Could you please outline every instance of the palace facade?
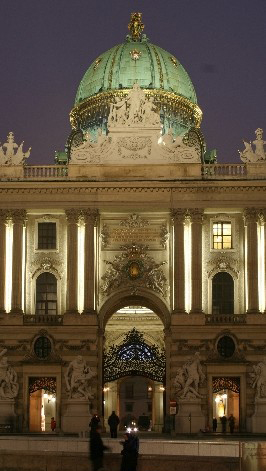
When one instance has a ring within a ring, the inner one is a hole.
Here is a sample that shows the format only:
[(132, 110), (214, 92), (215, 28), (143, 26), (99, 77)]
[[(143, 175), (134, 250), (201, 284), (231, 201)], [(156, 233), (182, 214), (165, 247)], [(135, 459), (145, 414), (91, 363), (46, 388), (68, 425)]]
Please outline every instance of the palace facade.
[(221, 431), (221, 417), (233, 415), (237, 431), (265, 432), (266, 406), (265, 228), (266, 212), (266, 157), (262, 131), (258, 129), (253, 143), (246, 143), (238, 164), (218, 164), (215, 150), (208, 150), (200, 126), (202, 115), (193, 85), (186, 71), (174, 56), (151, 43), (143, 32), (141, 14), (132, 14), (126, 41), (97, 57), (81, 81), (70, 117), (72, 129), (64, 152), (57, 153), (55, 165), (34, 166), (25, 164), (29, 153), (16, 143), (12, 132), (0, 149), (0, 429), (39, 432), (50, 431), (51, 417), (56, 418), (56, 431), (81, 433), (87, 430), (91, 415), (97, 412), (107, 426), (108, 417), (114, 409), (121, 419), (121, 427), (134, 423), (143, 428), (157, 431), (196, 432), (209, 425), (216, 416)]

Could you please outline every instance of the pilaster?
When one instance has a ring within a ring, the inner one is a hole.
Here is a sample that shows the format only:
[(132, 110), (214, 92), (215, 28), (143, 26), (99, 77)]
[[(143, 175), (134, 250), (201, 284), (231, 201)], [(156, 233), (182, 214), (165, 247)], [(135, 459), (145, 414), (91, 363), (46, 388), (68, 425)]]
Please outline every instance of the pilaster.
[(202, 231), (203, 215), (204, 211), (200, 208), (189, 209), (189, 213), (191, 220), (191, 264), (192, 262), (191, 271), (191, 313), (193, 314), (202, 312)]
[(16, 209), (9, 212), (12, 218), (13, 224), (13, 244), (12, 267), (12, 285), (11, 308), (11, 313), (16, 314), (23, 314), (22, 303), (22, 273), (23, 251), (23, 229), (26, 219), (27, 214), (26, 210), (20, 209)]
[(246, 268), (247, 272), (247, 284), (248, 300), (247, 313), (251, 314), (259, 312), (259, 305), (258, 282), (258, 240), (257, 227), (259, 215), (259, 211), (255, 208), (248, 208), (244, 210), (243, 216), (245, 225), (247, 229), (246, 234), (247, 240), (246, 248), (247, 246), (247, 252), (246, 256), (247, 264)]
[(85, 237), (84, 248), (85, 252), (84, 273), (84, 309), (83, 313), (87, 314), (91, 313), (95, 311), (95, 305), (94, 301), (95, 291), (95, 244), (94, 229), (98, 219), (98, 210), (89, 208), (81, 211), (84, 219), (85, 225)]
[(185, 263), (184, 240), (184, 227), (186, 214), (186, 210), (182, 209), (172, 209), (171, 214), (172, 222), (174, 230), (174, 248), (173, 252), (174, 264), (173, 294), (174, 302), (174, 308), (173, 312), (183, 314), (185, 313)]
[(68, 224), (67, 229), (67, 301), (67, 313), (71, 314), (75, 314), (78, 312), (77, 305), (78, 283), (78, 224), (80, 216), (80, 210), (74, 209), (69, 209), (65, 211)]
[(8, 212), (4, 210), (0, 210), (0, 281), (1, 279), (0, 288), (0, 314), (6, 313), (5, 308), (5, 298), (6, 276), (6, 225), (8, 216)]

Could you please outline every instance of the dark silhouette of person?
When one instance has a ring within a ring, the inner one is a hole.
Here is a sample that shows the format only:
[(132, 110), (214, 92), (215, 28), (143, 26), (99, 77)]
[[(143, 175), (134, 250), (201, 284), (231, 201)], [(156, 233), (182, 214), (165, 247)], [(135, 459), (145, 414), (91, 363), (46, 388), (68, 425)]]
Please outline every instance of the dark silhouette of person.
[(235, 424), (235, 419), (233, 415), (232, 414), (229, 416), (229, 420), (228, 418), (230, 433), (232, 434), (234, 432)]
[(119, 418), (116, 414), (115, 411), (112, 411), (112, 413), (109, 417), (108, 420), (108, 424), (110, 428), (110, 434), (111, 438), (117, 438), (117, 429), (120, 422)]
[(212, 423), (213, 432), (216, 432), (217, 428), (217, 421), (216, 417), (214, 417)]
[(95, 430), (99, 424), (100, 423), (100, 419), (98, 415), (96, 414), (94, 414), (90, 421), (89, 425), (91, 429), (91, 431)]
[(226, 432), (227, 417), (226, 416), (222, 416), (221, 418), (222, 428), (222, 433), (226, 433)]
[(123, 448), (121, 452), (122, 456), (122, 461), (120, 471), (136, 471), (137, 464), (138, 458), (138, 451), (139, 443), (138, 436), (137, 438), (134, 434), (128, 433), (127, 432), (124, 436), (124, 442), (121, 442), (123, 446)]
[(104, 451), (109, 449), (108, 447), (104, 445), (101, 436), (101, 425), (98, 423), (95, 428), (92, 428), (90, 434), (90, 457), (92, 464), (92, 469), (93, 471), (97, 471), (103, 468), (103, 463)]
[(52, 432), (55, 431), (56, 427), (56, 422), (54, 418), (55, 417), (51, 417), (51, 423), (50, 427), (51, 425), (51, 430)]

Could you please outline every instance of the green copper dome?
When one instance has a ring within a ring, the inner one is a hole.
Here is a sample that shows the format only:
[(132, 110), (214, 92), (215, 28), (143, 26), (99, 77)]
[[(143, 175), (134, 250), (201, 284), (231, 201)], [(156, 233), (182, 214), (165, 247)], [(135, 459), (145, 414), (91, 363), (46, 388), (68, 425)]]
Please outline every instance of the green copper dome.
[(152, 44), (142, 32), (144, 27), (141, 13), (132, 13), (130, 22), (128, 26), (130, 33), (126, 38), (125, 42), (113, 47), (99, 56), (89, 67), (81, 81), (76, 95), (75, 104), (70, 114), (70, 119), (73, 130), (89, 131), (97, 135), (99, 128), (105, 134), (109, 133), (107, 123), (111, 105), (118, 99), (124, 99), (132, 88), (135, 82), (141, 87), (149, 100), (151, 96), (160, 115), (162, 130), (163, 134), (171, 128), (175, 136), (183, 134), (192, 127), (199, 127), (202, 119), (202, 112), (198, 106), (195, 90), (189, 76), (177, 59), (168, 52), (159, 47)]
[(101, 55), (91, 64), (80, 83), (77, 93), (75, 103), (77, 105), (82, 101), (100, 92), (111, 90), (124, 89), (131, 88), (136, 81), (142, 88), (149, 89), (159, 89), (171, 92), (186, 98), (195, 105), (197, 103), (196, 92), (189, 76), (177, 59), (168, 52), (161, 48), (150, 43), (143, 35), (139, 41), (133, 41), (129, 38), (123, 43), (113, 47)]

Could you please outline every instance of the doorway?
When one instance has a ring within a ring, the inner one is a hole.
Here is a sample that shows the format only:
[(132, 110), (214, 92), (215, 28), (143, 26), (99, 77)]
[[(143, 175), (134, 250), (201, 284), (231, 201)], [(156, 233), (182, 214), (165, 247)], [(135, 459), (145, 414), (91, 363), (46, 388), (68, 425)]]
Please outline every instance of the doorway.
[(212, 397), (213, 413), (213, 418), (217, 418), (217, 432), (222, 432), (222, 423), (221, 418), (225, 416), (227, 420), (226, 427), (226, 431), (229, 431), (228, 418), (232, 415), (235, 420), (235, 431), (239, 431), (240, 415), (240, 377), (213, 377), (212, 381), (213, 391)]
[(165, 395), (165, 360), (163, 324), (159, 317), (152, 310), (139, 306), (135, 307), (131, 306), (119, 310), (110, 318), (106, 325), (105, 346), (103, 358), (103, 407), (104, 423), (108, 430), (107, 420), (113, 410), (120, 417), (120, 430), (124, 430), (128, 427), (136, 428), (146, 431), (161, 431), (163, 427)]
[(50, 433), (52, 432), (51, 425), (52, 418), (56, 420), (56, 377), (29, 377), (29, 431), (32, 432), (39, 433), (43, 432)]

